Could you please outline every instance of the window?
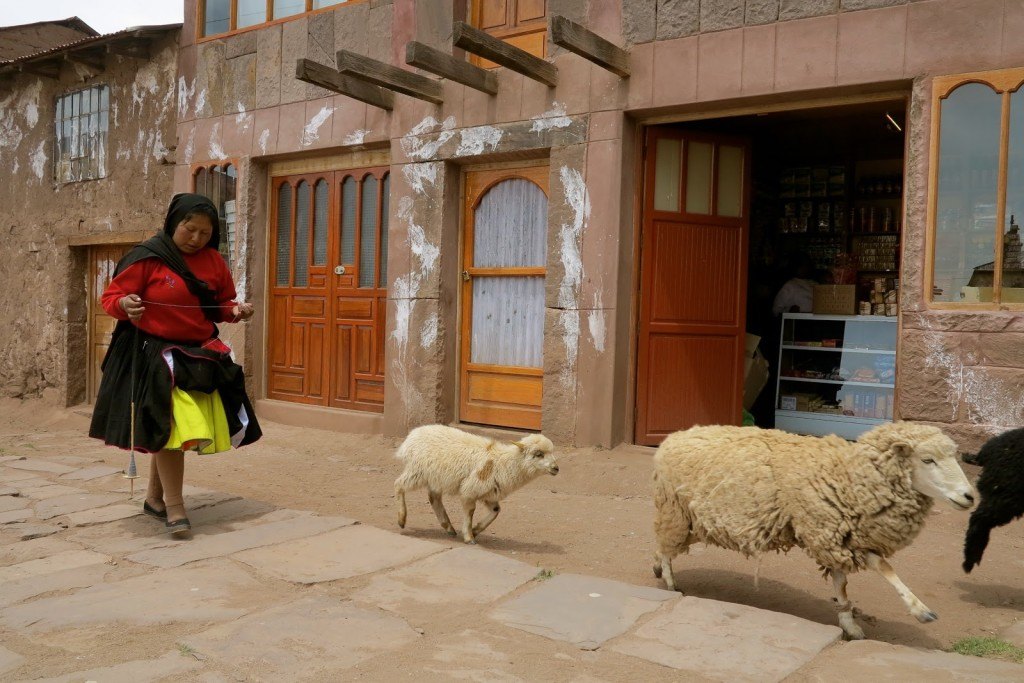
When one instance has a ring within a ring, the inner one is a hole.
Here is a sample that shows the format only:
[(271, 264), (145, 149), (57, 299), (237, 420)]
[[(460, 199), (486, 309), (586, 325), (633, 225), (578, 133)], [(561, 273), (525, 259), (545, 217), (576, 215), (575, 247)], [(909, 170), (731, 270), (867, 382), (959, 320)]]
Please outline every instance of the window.
[(109, 119), (109, 90), (107, 86), (98, 86), (60, 96), (56, 102), (55, 125), (55, 181), (63, 183), (102, 178), (106, 176), (106, 156)]
[(308, 12), (325, 9), (358, 0), (198, 0), (199, 16), (198, 26), (200, 37), (214, 36), (300, 15)]
[(230, 267), (232, 266), (236, 236), (236, 201), (237, 169), (232, 163), (205, 167), (200, 167), (193, 172), (193, 191), (210, 198), (217, 208), (222, 222), (219, 250)]
[(933, 87), (933, 166), (930, 181), (929, 227), (931, 264), (926, 285), (932, 303), (940, 307), (998, 308), (1007, 304), (1024, 304), (1024, 266), (1022, 262), (1020, 225), (1024, 220), (1024, 92), (1024, 68), (985, 73), (936, 78)]
[[(542, 58), (546, 57), (546, 0), (473, 0), (470, 24), (514, 46), (524, 50), (535, 56)], [(496, 67), (494, 63), (474, 55), (471, 61), (486, 68)]]

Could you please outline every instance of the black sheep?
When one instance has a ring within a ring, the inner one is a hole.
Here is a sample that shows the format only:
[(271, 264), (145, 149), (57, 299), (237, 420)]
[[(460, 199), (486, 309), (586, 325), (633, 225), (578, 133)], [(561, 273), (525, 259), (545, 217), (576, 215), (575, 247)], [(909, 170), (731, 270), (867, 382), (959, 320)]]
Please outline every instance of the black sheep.
[(975, 456), (963, 456), (965, 462), (982, 466), (982, 471), (977, 483), (977, 488), (980, 495), (980, 503), (971, 515), (965, 539), (963, 570), (968, 573), (980, 562), (989, 540), (990, 531), (1024, 515), (1024, 427), (1006, 432), (987, 441)]

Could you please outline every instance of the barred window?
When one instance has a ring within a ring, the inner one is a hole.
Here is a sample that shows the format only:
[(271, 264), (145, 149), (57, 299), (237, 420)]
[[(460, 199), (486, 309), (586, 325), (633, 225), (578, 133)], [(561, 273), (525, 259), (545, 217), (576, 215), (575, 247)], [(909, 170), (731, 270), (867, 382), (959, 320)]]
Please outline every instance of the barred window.
[(56, 182), (64, 183), (103, 178), (106, 174), (107, 138), (109, 122), (109, 88), (104, 85), (77, 91), (58, 97), (56, 104), (54, 165)]
[(234, 264), (234, 248), (236, 237), (236, 201), (237, 169), (232, 163), (226, 163), (222, 165), (203, 166), (196, 169), (193, 175), (193, 191), (209, 198), (216, 206), (221, 219), (221, 236), (219, 250), (231, 268)]

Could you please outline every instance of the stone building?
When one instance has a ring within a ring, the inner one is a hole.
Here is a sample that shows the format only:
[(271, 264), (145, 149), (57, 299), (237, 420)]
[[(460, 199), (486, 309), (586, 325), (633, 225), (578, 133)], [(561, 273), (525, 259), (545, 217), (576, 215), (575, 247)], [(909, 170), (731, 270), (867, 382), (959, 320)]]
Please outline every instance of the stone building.
[(47, 397), (66, 406), (89, 401), (98, 387), (98, 367), (113, 325), (95, 302), (121, 253), (162, 226), (163, 215), (173, 183), (177, 52), (180, 25), (147, 26), (101, 35), (76, 17), (66, 20), (0, 28), (0, 203), (4, 208), (0, 248), (6, 256), (0, 266), (0, 392), (4, 396)]

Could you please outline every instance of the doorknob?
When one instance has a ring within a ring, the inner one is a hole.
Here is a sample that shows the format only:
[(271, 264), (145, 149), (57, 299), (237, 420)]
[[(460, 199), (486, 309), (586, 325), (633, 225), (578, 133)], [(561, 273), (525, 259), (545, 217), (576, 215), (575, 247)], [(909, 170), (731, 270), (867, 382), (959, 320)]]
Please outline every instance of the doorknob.
[(462, 273), (462, 277), (463, 281), (467, 282), (470, 281), (470, 275), (468, 271), (463, 271)]
[(334, 274), (337, 275), (341, 275), (345, 274), (346, 271), (344, 266), (343, 265), (339, 265), (334, 268)]

